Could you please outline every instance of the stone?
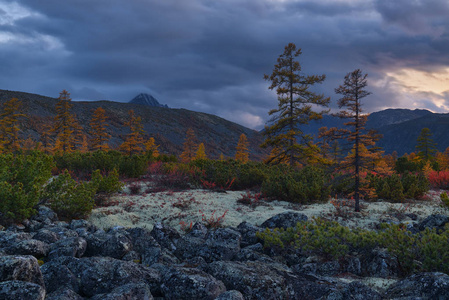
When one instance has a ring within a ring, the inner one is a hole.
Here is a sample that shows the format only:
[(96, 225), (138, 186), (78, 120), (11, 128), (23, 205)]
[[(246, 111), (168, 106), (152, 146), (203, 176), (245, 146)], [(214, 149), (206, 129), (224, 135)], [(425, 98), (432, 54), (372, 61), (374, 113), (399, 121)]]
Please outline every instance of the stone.
[(87, 242), (84, 238), (78, 237), (73, 237), (71, 238), (63, 239), (58, 241), (51, 245), (51, 249), (48, 255), (48, 260), (51, 260), (61, 256), (69, 256), (78, 258), (82, 257), (86, 250), (87, 246)]
[(72, 290), (68, 288), (61, 288), (56, 291), (48, 294), (47, 295), (45, 299), (46, 300), (82, 300), (85, 299)]
[(305, 215), (297, 212), (287, 211), (274, 216), (270, 218), (264, 222), (259, 226), (262, 228), (271, 228), (269, 229), (278, 228), (283, 228), (285, 229), (291, 227), (295, 227), (298, 222), (307, 221), (308, 217)]
[(418, 224), (418, 227), (421, 232), (427, 228), (431, 229), (436, 228), (434, 229), (440, 230), (444, 229), (445, 224), (449, 222), (449, 216), (441, 215), (435, 214), (437, 215), (431, 215)]
[(441, 300), (445, 299), (449, 299), (449, 275), (437, 272), (430, 272), (426, 273), (422, 273), (414, 274), (404, 279), (397, 282), (388, 288), (384, 296), (388, 299), (437, 299)]
[(21, 281), (30, 282), (44, 287), (44, 280), (37, 260), (35, 257), (27, 255), (19, 256), (21, 255), (5, 255), (0, 257), (0, 281)]
[(98, 294), (91, 298), (91, 300), (152, 300), (153, 298), (148, 285), (144, 283), (130, 283), (114, 288), (110, 293), (106, 294)]
[(29, 282), (12, 280), (13, 281), (8, 281), (0, 282), (0, 299), (9, 300), (27, 300), (31, 299), (36, 300), (41, 300), (45, 299), (46, 293), (45, 289), (40, 285), (33, 283)]
[(240, 292), (236, 290), (229, 290), (231, 291), (227, 291), (219, 295), (215, 300), (244, 300), (244, 297), (241, 292)]
[(47, 255), (51, 247), (46, 243), (39, 240), (30, 239), (28, 240), (24, 240), (13, 244), (5, 248), (5, 253), (13, 255), (31, 255), (39, 258)]

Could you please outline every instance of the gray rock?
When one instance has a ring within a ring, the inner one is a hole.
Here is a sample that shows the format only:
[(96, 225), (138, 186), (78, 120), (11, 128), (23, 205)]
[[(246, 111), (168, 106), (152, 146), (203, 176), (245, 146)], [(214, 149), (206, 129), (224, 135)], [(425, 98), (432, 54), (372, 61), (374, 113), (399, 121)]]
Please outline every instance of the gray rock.
[(50, 222), (54, 222), (58, 220), (57, 214), (52, 210), (49, 208), (45, 206), (39, 206), (37, 210), (37, 214), (31, 217), (31, 220), (34, 220), (40, 222), (46, 222), (48, 219)]
[(259, 240), (256, 236), (257, 231), (258, 232), (263, 231), (263, 229), (261, 228), (244, 221), (237, 226), (236, 230), (240, 233), (242, 237), (241, 242), (241, 247), (243, 248), (248, 246), (256, 244), (260, 241)]
[(422, 231), (426, 229), (427, 228), (432, 229), (434, 228), (438, 230), (443, 229), (446, 223), (449, 223), (449, 216), (441, 215), (430, 215), (425, 219), (421, 222), (418, 225), (419, 230)]
[(298, 268), (295, 269), (296, 272), (302, 274), (312, 274), (322, 276), (334, 276), (340, 273), (341, 273), (341, 266), (339, 262), (337, 261), (327, 261), (323, 262), (316, 262), (308, 263), (304, 264)]
[(129, 251), (133, 250), (133, 245), (131, 241), (125, 233), (115, 231), (111, 233), (97, 232), (86, 236), (87, 246), (85, 254), (87, 256), (105, 256), (120, 259), (126, 255)]
[(30, 233), (26, 233), (22, 232), (17, 233), (9, 231), (0, 231), (0, 248), (4, 248), (20, 242), (21, 241), (27, 240), (31, 239), (32, 235)]
[(0, 282), (0, 300), (42, 300), (46, 297), (46, 292), (44, 288), (40, 285), (33, 283), (29, 282), (12, 280), (13, 281), (8, 281)]
[(198, 256), (198, 251), (202, 248), (206, 241), (202, 238), (197, 237), (186, 234), (182, 237), (178, 241), (176, 245), (176, 249), (174, 253), (178, 258), (182, 260), (187, 259), (191, 259)]
[(128, 237), (133, 245), (133, 250), (138, 253), (141, 257), (141, 262), (143, 265), (150, 266), (155, 263), (161, 262), (162, 258), (162, 249), (158, 242), (152, 236), (150, 231), (145, 229), (139, 228), (133, 228), (127, 230)]
[(218, 297), (214, 300), (244, 300), (242, 293), (236, 290), (231, 290), (223, 293)]
[(14, 280), (30, 282), (44, 287), (44, 280), (37, 260), (35, 257), (26, 255), (24, 256), (8, 255), (0, 256), (0, 281), (16, 281)]
[(85, 239), (80, 237), (69, 238), (60, 240), (53, 244), (52, 243), (51, 249), (48, 255), (48, 259), (51, 260), (57, 258), (61, 256), (69, 256), (78, 258), (82, 257), (85, 252), (87, 247), (87, 243)]
[(302, 221), (306, 221), (309, 219), (306, 215), (296, 212), (287, 211), (274, 216), (262, 223), (260, 227), (265, 228), (284, 228), (295, 227), (297, 223)]
[(274, 264), (265, 264), (257, 262), (241, 262), (217, 261), (209, 264), (205, 269), (211, 275), (224, 282), (227, 290), (238, 290), (244, 295), (245, 299), (302, 299), (296, 298), (288, 279), (286, 279), (286, 274), (294, 278), (294, 274), (287, 268), (283, 268)]
[(61, 288), (56, 291), (51, 293), (48, 293), (45, 299), (46, 300), (81, 300), (85, 299), (72, 290), (68, 288)]
[(367, 276), (384, 278), (393, 277), (397, 277), (401, 272), (396, 258), (387, 251), (388, 250), (375, 248), (371, 253), (362, 257), (361, 263), (362, 269), (362, 273)]
[(77, 278), (66, 265), (72, 261), (70, 257), (62, 257), (50, 262), (45, 263), (41, 268), (46, 288), (48, 293), (51, 293), (63, 288), (71, 290), (75, 292), (79, 292), (79, 282)]
[(89, 299), (94, 300), (152, 300), (153, 297), (147, 284), (143, 283), (130, 283), (132, 284), (127, 284), (113, 289), (111, 293), (105, 294), (99, 294)]
[(39, 258), (42, 257), (47, 256), (48, 253), (50, 249), (50, 246), (46, 243), (39, 240), (29, 239), (31, 240), (24, 240), (14, 244), (10, 245), (9, 247), (5, 248), (5, 252), (8, 254), (15, 255), (31, 255)]
[(59, 235), (55, 232), (44, 228), (42, 229), (41, 229), (33, 235), (33, 239), (39, 240), (45, 242), (49, 244), (54, 243), (60, 239)]
[(206, 241), (198, 251), (198, 256), (202, 256), (207, 262), (210, 262), (220, 260), (231, 260), (240, 250), (240, 243), (241, 237), (240, 233), (230, 228), (221, 228), (209, 231), (206, 237)]
[(432, 299), (444, 300), (449, 299), (449, 275), (442, 273), (435, 272), (433, 273), (421, 273), (412, 275), (394, 284), (387, 289), (384, 296), (388, 299)]
[(206, 226), (201, 222), (197, 222), (192, 226), (192, 230), (186, 235), (193, 237), (204, 239), (206, 237), (208, 230)]
[(153, 228), (151, 232), (151, 236), (163, 247), (169, 250), (170, 251), (175, 251), (176, 249), (176, 243), (180, 238), (181, 237), (179, 233), (173, 228), (164, 225), (164, 224), (160, 223), (156, 223)]
[(165, 299), (169, 300), (172, 299), (177, 300), (186, 299), (199, 299), (210, 300), (214, 299), (227, 290), (226, 289), (223, 283), (212, 276), (202, 271), (195, 268), (172, 268), (164, 275), (163, 282), (161, 289)]

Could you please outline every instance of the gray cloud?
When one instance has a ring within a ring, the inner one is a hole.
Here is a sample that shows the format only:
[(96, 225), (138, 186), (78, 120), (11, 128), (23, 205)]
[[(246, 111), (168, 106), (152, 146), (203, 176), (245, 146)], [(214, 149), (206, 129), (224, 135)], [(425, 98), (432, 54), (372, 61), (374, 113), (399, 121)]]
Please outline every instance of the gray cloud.
[(268, 119), (268, 110), (277, 106), (276, 96), (268, 90), (269, 83), (263, 80), (263, 74), (270, 74), (286, 43), (293, 42), (304, 51), (300, 59), (305, 74), (327, 74), (326, 82), (314, 90), (332, 97), (334, 108), (337, 97), (333, 89), (341, 84), (346, 73), (358, 68), (369, 74), (369, 89), (373, 92), (365, 106), (367, 112), (403, 104), (394, 78), (389, 78), (385, 73), (404, 68), (413, 68), (430, 72), (449, 65), (448, 1), (390, 1), (384, 0), (362, 1), (305, 1), (232, 0), (228, 1), (182, 0), (137, 0), (55, 1), (20, 0), (20, 4), (6, 0), (6, 6), (0, 6), (1, 19), (9, 22), (0, 25), (0, 56), (4, 71), (0, 76), (4, 88), (57, 96), (60, 89), (69, 89), (74, 99), (129, 101), (137, 93), (148, 92), (170, 106), (198, 110), (219, 115), (248, 126), (261, 128), (260, 122)]

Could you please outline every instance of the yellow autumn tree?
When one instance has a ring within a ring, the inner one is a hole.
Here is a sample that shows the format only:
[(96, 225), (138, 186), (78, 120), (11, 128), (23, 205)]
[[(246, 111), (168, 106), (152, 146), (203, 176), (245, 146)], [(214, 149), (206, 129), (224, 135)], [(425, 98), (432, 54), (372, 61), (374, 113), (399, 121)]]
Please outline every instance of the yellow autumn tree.
[(141, 117), (136, 117), (133, 110), (129, 110), (129, 120), (124, 124), (130, 128), (130, 133), (126, 135), (125, 141), (120, 145), (120, 150), (129, 155), (141, 153), (144, 149), (144, 141), (143, 136), (144, 132)]
[(21, 114), (22, 105), (20, 101), (16, 98), (12, 98), (4, 103), (2, 107), (2, 112), (0, 115), (0, 149), (6, 152), (14, 152), (20, 150), (19, 130), (20, 132), (19, 124), (19, 119), (25, 116), (22, 112)]
[(91, 137), (91, 148), (93, 151), (100, 150), (104, 151), (109, 149), (107, 142), (111, 136), (107, 131), (108, 124), (106, 123), (107, 117), (105, 111), (102, 107), (98, 107), (94, 112), (91, 120), (89, 124), (90, 124), (91, 128), (90, 133)]
[(235, 160), (245, 163), (249, 161), (249, 151), (248, 146), (249, 148), (249, 143), (247, 138), (245, 134), (242, 133), (239, 138), (239, 140), (236, 149)]
[(205, 151), (205, 147), (203, 143), (200, 143), (196, 152), (195, 159), (196, 160), (202, 160), (207, 159), (207, 157)]
[(185, 163), (191, 162), (195, 157), (196, 155), (196, 149), (197, 149), (195, 133), (194, 133), (193, 129), (189, 128), (186, 133), (186, 137), (184, 142), (183, 145), (183, 151), (180, 156), (180, 160)]
[(48, 124), (43, 124), (42, 127), (40, 135), (40, 143), (39, 150), (40, 150), (48, 154), (52, 153), (53, 149), (52, 144), (51, 134), (52, 132), (52, 126)]
[(159, 156), (159, 152), (158, 149), (159, 145), (156, 145), (155, 141), (156, 140), (152, 137), (151, 136), (145, 144), (145, 148), (147, 152), (151, 153), (152, 157), (157, 157)]
[(78, 128), (79, 125), (71, 111), (73, 105), (71, 102), (70, 94), (65, 89), (60, 93), (59, 100), (56, 105), (56, 115), (54, 121), (54, 127), (52, 132), (56, 134), (56, 140), (54, 150), (56, 152), (60, 152), (69, 153), (74, 151), (76, 147), (77, 142), (77, 138), (75, 132)]

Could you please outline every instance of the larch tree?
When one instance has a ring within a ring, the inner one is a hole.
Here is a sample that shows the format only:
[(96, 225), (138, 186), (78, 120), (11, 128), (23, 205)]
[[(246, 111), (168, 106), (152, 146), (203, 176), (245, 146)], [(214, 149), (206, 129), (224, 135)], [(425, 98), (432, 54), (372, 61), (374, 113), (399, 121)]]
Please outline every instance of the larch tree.
[(71, 102), (70, 94), (65, 89), (60, 93), (59, 100), (56, 105), (56, 115), (54, 121), (54, 126), (52, 132), (56, 134), (56, 140), (54, 150), (56, 152), (60, 152), (69, 153), (75, 151), (76, 146), (77, 142), (77, 138), (75, 134), (77, 129), (79, 125), (74, 116), (71, 112), (73, 105)]
[(92, 117), (89, 124), (91, 128), (90, 132), (91, 138), (90, 143), (91, 141), (91, 149), (94, 151), (101, 150), (99, 151), (104, 151), (110, 149), (107, 143), (111, 135), (107, 132), (107, 128), (108, 124), (106, 122), (107, 118), (105, 110), (101, 107), (98, 107), (93, 113)]
[(19, 132), (20, 132), (19, 124), (19, 120), (25, 116), (25, 114), (21, 113), (22, 105), (20, 101), (16, 98), (12, 98), (4, 103), (2, 107), (2, 111), (0, 115), (0, 147), (6, 152), (14, 152), (19, 150), (20, 148)]
[(43, 124), (41, 128), (40, 137), (40, 145), (39, 149), (48, 154), (52, 153), (53, 149), (52, 144), (52, 137), (51, 139), (52, 131), (52, 125), (48, 124)]
[(180, 156), (180, 160), (185, 163), (191, 162), (191, 161), (195, 159), (197, 147), (196, 141), (196, 137), (194, 132), (193, 129), (189, 128), (186, 133), (186, 137), (184, 142), (183, 145), (183, 151)]
[(381, 136), (372, 130), (369, 131), (364, 128), (367, 120), (367, 115), (363, 113), (362, 104), (361, 100), (371, 94), (365, 89), (367, 85), (367, 74), (363, 74), (359, 68), (345, 75), (344, 83), (334, 90), (342, 96), (338, 101), (338, 106), (342, 110), (334, 115), (349, 121), (345, 123), (346, 129), (331, 128), (328, 130), (321, 130), (320, 136), (328, 135), (331, 139), (338, 140), (346, 140), (346, 145), (350, 148), (344, 150), (351, 150), (344, 162), (338, 164), (337, 168), (341, 170), (346, 169), (350, 170), (349, 176), (353, 177), (353, 187), (355, 203), (355, 211), (359, 212), (360, 210), (361, 179), (361, 174), (362, 169), (371, 170), (375, 167), (375, 160), (379, 158), (379, 148), (374, 145), (379, 140)]
[(151, 136), (145, 144), (145, 148), (147, 152), (151, 153), (152, 157), (157, 157), (159, 156), (159, 152), (158, 149), (159, 145), (156, 145), (155, 139), (152, 137)]
[(301, 130), (301, 126), (307, 124), (311, 121), (321, 119), (326, 110), (318, 112), (314, 110), (317, 107), (327, 107), (331, 98), (325, 97), (310, 90), (310, 87), (325, 80), (325, 75), (304, 75), (300, 64), (296, 59), (301, 53), (301, 49), (297, 49), (295, 44), (291, 43), (286, 46), (283, 54), (278, 58), (271, 75), (264, 75), (265, 80), (271, 81), (270, 90), (275, 89), (278, 96), (278, 108), (272, 110), (268, 113), (273, 118), (269, 121), (273, 124), (265, 127), (264, 134), (267, 137), (261, 146), (265, 148), (270, 147), (276, 148), (269, 159), (272, 163), (278, 163), (287, 161), (290, 165), (301, 164), (305, 164), (311, 158), (315, 158), (319, 152), (319, 148), (314, 144), (311, 136), (306, 134)]
[(437, 151), (437, 144), (433, 141), (432, 136), (431, 130), (428, 128), (423, 128), (420, 133), (420, 134), (417, 139), (417, 144), (415, 148), (417, 152), (417, 156), (418, 156), (420, 160), (426, 161), (434, 159), (435, 155)]
[(242, 133), (239, 138), (239, 140), (236, 149), (235, 160), (245, 163), (249, 161), (249, 142), (245, 134)]
[(205, 151), (205, 147), (204, 143), (200, 143), (196, 152), (195, 159), (196, 160), (202, 160), (207, 159), (207, 156)]
[(120, 150), (121, 150), (129, 155), (136, 154), (144, 151), (144, 139), (143, 137), (144, 131), (141, 117), (136, 117), (133, 110), (129, 110), (129, 120), (124, 124), (130, 128), (130, 133), (126, 137), (124, 142), (120, 146)]

